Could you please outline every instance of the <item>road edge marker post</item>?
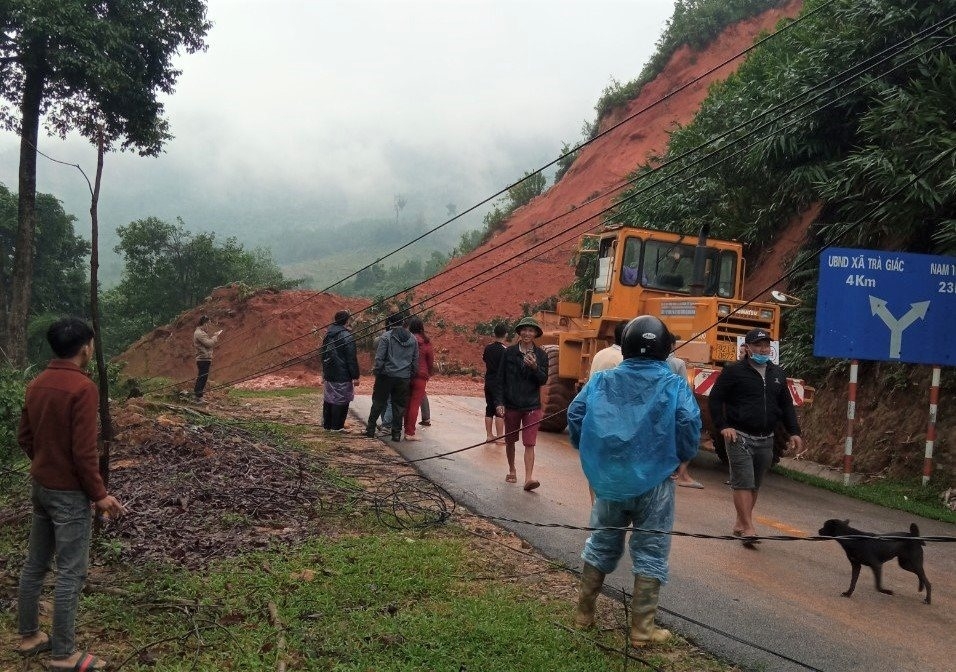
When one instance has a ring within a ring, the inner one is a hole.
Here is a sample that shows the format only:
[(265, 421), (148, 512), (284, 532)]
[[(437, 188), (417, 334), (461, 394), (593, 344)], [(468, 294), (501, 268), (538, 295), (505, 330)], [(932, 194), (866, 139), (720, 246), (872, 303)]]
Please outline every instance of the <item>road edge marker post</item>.
[(932, 367), (932, 374), (929, 398), (929, 415), (926, 436), (925, 452), (923, 468), (922, 485), (926, 486), (931, 478), (932, 468), (932, 462), (936, 433), (936, 428), (939, 394), (939, 390), (941, 379), (941, 367), (938, 365)]
[(850, 376), (848, 392), (847, 419), (847, 428), (845, 442), (843, 465), (844, 469), (844, 477), (843, 482), (844, 486), (850, 485), (850, 477), (852, 470), (853, 428), (855, 414), (856, 398), (858, 375), (858, 368), (859, 364), (858, 360), (851, 360), (850, 367)]

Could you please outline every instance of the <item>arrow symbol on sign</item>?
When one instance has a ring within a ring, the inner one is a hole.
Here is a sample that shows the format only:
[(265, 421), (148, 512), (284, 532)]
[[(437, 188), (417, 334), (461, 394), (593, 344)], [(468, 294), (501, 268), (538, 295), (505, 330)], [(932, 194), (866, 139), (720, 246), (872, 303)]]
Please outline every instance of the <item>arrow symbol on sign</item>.
[(880, 317), (890, 331), (890, 348), (889, 357), (893, 359), (899, 359), (900, 355), (902, 335), (903, 331), (917, 320), (925, 319), (931, 301), (912, 303), (909, 310), (898, 319), (894, 317), (887, 307), (887, 301), (873, 296), (869, 295), (870, 306), (872, 315)]

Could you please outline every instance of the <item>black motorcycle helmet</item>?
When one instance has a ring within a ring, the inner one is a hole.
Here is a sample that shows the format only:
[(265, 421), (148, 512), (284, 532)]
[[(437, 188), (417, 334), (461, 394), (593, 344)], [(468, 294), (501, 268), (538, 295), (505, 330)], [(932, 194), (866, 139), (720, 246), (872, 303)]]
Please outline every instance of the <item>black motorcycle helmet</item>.
[(648, 315), (641, 315), (629, 321), (624, 330), (621, 347), (624, 359), (639, 357), (664, 361), (671, 352), (676, 339), (663, 322), (656, 317)]

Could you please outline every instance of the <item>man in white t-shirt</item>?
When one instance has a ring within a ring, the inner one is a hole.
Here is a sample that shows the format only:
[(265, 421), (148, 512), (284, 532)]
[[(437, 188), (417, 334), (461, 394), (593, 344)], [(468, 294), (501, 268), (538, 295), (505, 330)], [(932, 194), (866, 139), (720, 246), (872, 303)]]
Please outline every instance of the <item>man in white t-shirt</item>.
[(595, 353), (591, 363), (590, 374), (600, 371), (610, 369), (616, 367), (623, 359), (621, 348), (621, 338), (626, 322), (621, 322), (615, 327), (614, 334), (614, 344), (603, 349)]

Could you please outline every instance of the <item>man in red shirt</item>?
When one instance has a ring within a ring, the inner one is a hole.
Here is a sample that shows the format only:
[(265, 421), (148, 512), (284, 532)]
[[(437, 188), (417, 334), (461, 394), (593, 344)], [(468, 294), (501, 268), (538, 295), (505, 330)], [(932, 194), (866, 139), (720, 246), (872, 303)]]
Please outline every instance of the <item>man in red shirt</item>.
[[(50, 669), (95, 670), (105, 668), (105, 661), (75, 649), (75, 623), (79, 597), (87, 572), (91, 532), (90, 501), (105, 515), (121, 515), (125, 511), (120, 502), (108, 494), (98, 470), (97, 429), (98, 390), (84, 371), (94, 353), (92, 328), (79, 318), (60, 318), (48, 328), (47, 339), (56, 357), (28, 387), (17, 441), (31, 461), (33, 516), (27, 557), (20, 578), (18, 598), (19, 652), (25, 656), (52, 650)], [(38, 606), (44, 578), (55, 557), (56, 563), (52, 633), (48, 635), (39, 629)]]

